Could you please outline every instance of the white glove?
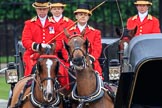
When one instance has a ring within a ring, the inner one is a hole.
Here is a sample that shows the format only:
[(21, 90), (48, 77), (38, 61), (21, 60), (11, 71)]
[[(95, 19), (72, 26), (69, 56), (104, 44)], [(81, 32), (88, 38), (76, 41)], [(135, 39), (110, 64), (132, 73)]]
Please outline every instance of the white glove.
[(52, 47), (48, 44), (41, 43), (41, 47), (44, 48), (50, 48)]

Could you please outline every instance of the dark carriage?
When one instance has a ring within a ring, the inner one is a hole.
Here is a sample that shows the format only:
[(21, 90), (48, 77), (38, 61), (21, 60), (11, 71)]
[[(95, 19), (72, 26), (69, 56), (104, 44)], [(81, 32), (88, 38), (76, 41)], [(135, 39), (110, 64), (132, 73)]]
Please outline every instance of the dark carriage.
[(162, 34), (146, 34), (148, 35), (144, 35), (137, 37), (133, 38), (130, 42), (126, 52), (124, 55), (124, 59), (122, 65), (122, 70), (119, 81), (118, 89), (115, 102), (115, 108), (162, 108), (162, 75), (161, 77), (162, 71)]

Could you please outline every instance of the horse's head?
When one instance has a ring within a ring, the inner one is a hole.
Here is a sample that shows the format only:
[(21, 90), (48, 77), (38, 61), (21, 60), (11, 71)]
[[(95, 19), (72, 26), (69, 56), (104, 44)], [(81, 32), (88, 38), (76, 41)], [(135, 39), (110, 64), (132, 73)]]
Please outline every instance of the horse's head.
[(84, 67), (85, 69), (86, 64), (87, 60), (86, 62), (86, 58), (88, 54), (88, 48), (89, 44), (88, 39), (85, 39), (84, 36), (85, 30), (82, 30), (84, 31), (80, 34), (75, 34), (71, 35), (65, 30), (64, 32), (68, 39), (68, 43), (65, 42), (65, 47), (68, 52), (69, 56), (69, 59), (70, 61), (73, 65), (75, 69), (82, 70)]
[(124, 37), (128, 37), (129, 40), (131, 40), (135, 35), (137, 31), (137, 25), (136, 27), (132, 29), (128, 29), (126, 28), (122, 29), (116, 28), (116, 34), (121, 37), (122, 35), (122, 39)]
[(58, 75), (59, 65), (59, 61), (57, 57), (58, 56), (53, 55), (54, 51), (54, 48), (52, 48), (56, 46), (53, 45), (51, 49), (47, 49), (50, 50), (46, 52), (50, 52), (52, 53), (42, 54), (39, 58), (39, 59), (37, 63), (37, 71), (36, 75), (37, 77), (37, 81), (38, 81), (43, 94), (43, 97), (45, 101), (49, 102), (55, 99), (55, 97), (56, 97), (54, 93), (56, 91), (54, 90), (58, 88), (57, 73)]
[(129, 42), (135, 35), (137, 31), (137, 25), (136, 27), (132, 29), (128, 29), (126, 28), (122, 29), (116, 28), (116, 33), (120, 38), (121, 39), (120, 42), (120, 50), (122, 50), (126, 48)]

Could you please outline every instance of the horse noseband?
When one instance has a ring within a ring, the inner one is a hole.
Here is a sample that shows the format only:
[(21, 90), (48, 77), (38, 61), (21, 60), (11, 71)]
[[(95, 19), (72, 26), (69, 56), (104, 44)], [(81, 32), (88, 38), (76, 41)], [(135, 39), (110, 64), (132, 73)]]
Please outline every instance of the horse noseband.
[(72, 59), (72, 63), (78, 66), (84, 65), (85, 59), (85, 57), (83, 55), (82, 57), (74, 58)]

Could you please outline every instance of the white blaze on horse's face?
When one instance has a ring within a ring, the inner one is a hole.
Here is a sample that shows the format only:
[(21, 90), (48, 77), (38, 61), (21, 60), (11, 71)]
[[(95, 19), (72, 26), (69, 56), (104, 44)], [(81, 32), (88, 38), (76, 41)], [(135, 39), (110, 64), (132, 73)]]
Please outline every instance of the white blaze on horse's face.
[[(51, 76), (50, 73), (51, 67), (53, 63), (52, 60), (48, 59), (47, 59), (46, 63), (47, 67), (48, 71), (47, 69), (48, 78), (52, 77)], [(51, 80), (48, 80), (47, 85), (47, 92), (51, 90)]]
[(74, 42), (78, 41), (76, 40), (78, 39), (74, 39)]

